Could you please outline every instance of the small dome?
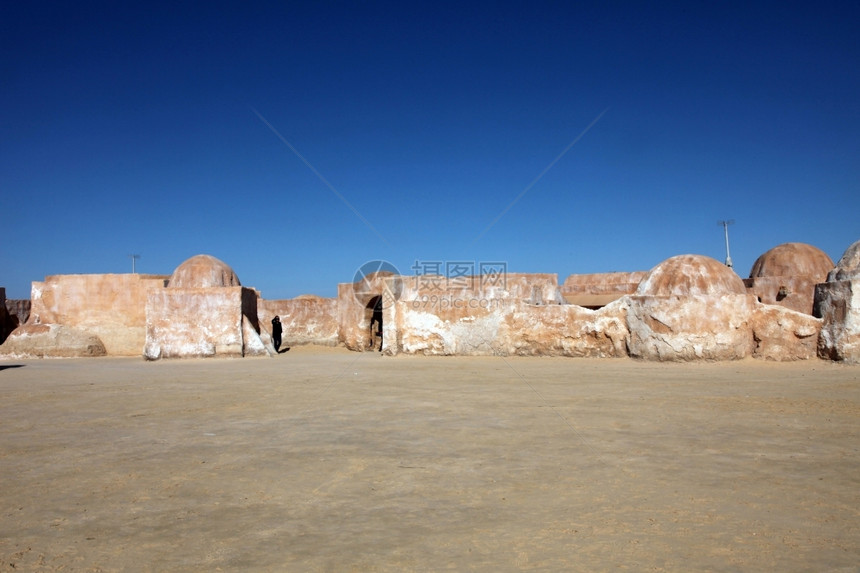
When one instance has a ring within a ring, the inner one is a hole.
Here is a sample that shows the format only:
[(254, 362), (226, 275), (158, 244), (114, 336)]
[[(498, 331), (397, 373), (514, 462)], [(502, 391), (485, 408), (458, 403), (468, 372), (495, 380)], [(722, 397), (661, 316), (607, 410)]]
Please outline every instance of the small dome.
[(636, 292), (637, 295), (666, 296), (707, 295), (716, 296), (727, 294), (746, 294), (745, 286), (739, 276), (727, 266), (712, 258), (700, 255), (678, 255), (664, 261), (652, 269), (639, 285)]
[(756, 260), (750, 272), (750, 278), (785, 276), (789, 277), (812, 277), (818, 282), (823, 282), (834, 265), (831, 258), (821, 250), (809, 244), (793, 242), (781, 244), (767, 251)]
[(836, 265), (827, 276), (827, 281), (854, 280), (860, 278), (860, 240), (848, 247)]
[(168, 286), (175, 288), (197, 288), (242, 286), (239, 279), (231, 267), (222, 261), (209, 255), (197, 255), (188, 259), (176, 268), (169, 281)]

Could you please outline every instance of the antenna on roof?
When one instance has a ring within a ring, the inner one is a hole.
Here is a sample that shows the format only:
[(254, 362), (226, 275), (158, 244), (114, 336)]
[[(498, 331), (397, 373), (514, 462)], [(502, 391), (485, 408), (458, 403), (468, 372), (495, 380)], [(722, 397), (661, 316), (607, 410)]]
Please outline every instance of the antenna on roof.
[(730, 268), (733, 266), (732, 260), (730, 256), (729, 243), (728, 230), (728, 226), (733, 224), (736, 222), (733, 220), (721, 220), (716, 223), (724, 227), (726, 248), (726, 256), (725, 265)]
[(141, 258), (141, 254), (129, 254), (131, 255), (127, 255), (132, 259), (132, 271), (133, 275), (136, 272), (135, 263), (137, 259)]

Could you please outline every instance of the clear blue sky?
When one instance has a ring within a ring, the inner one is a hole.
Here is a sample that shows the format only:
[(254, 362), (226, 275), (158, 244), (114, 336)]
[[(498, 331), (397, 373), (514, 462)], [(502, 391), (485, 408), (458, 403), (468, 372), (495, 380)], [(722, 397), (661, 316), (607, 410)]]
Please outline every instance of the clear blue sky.
[(650, 268), (672, 255), (694, 253), (726, 258), (721, 219), (735, 219), (729, 233), (736, 271), (745, 278), (757, 255), (782, 242), (809, 242), (836, 259), (860, 236), (860, 10), (856, 2), (787, 3), (459, 2), (328, 3), (38, 2), (5, 3), (0, 28), (0, 183), (3, 202), (0, 278), (9, 298), (30, 298), (30, 282), (52, 274), (131, 272), (130, 254), (138, 252), (137, 272), (167, 274), (193, 254), (208, 253), (232, 265), (242, 282), (274, 300), (309, 293), (332, 297), (365, 261), (384, 258), (409, 275), (415, 262), (505, 261), (509, 271), (567, 274)]

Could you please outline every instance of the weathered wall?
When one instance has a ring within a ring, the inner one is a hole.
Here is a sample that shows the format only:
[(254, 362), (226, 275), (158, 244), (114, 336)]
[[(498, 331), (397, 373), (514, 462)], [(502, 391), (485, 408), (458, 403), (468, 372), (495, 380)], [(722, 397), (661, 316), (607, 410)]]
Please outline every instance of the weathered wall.
[(595, 311), (574, 305), (535, 306), (529, 305), (519, 305), (506, 318), (505, 344), (515, 355), (587, 357), (626, 357), (629, 334), (626, 322), (629, 300), (622, 298)]
[(622, 300), (595, 311), (572, 305), (533, 305), (512, 299), (504, 300), (493, 300), (486, 304), (441, 307), (423, 304), (421, 300), (400, 300), (396, 306), (398, 333), (398, 350), (407, 353), (442, 355), (522, 355), (614, 357), (626, 355), (627, 328), (625, 320), (626, 306)]
[(808, 314), (791, 310), (780, 306), (756, 304), (751, 321), (755, 346), (753, 353), (754, 358), (778, 361), (787, 361), (811, 359), (817, 357), (817, 344), (823, 321)]
[(275, 300), (259, 299), (258, 304), (258, 312), (261, 330), (271, 337), (271, 321), (276, 315), (280, 317), (283, 329), (282, 340), (285, 347), (309, 344), (336, 346), (338, 342), (338, 300), (334, 298), (326, 298), (310, 295), (303, 295), (293, 299)]
[(339, 286), (339, 316), (342, 342), (356, 349), (365, 349), (369, 341), (369, 315), (364, 301), (368, 293), (380, 292), (387, 302), (383, 307), (383, 352), (390, 354), (399, 353), (449, 355), (514, 355), (623, 356), (626, 352), (626, 307), (622, 302), (596, 312), (573, 305), (560, 305), (556, 277), (551, 274), (510, 274), (504, 282), (483, 285), (479, 279), (462, 283), (446, 282), (442, 276), (438, 282), (431, 277), (389, 277), (363, 287), (357, 295), (355, 285), (345, 284)]
[(409, 354), (447, 355), (508, 355), (508, 348), (502, 346), (500, 336), (505, 318), (521, 302), (513, 299), (493, 299), (467, 298), (463, 295), (447, 297), (434, 296), (425, 298), (417, 290), (409, 289), (394, 307), (396, 330), (396, 344), (391, 348), (392, 352), (403, 352)]
[(597, 307), (603, 306), (626, 295), (635, 293), (639, 283), (648, 275), (647, 271), (635, 271), (631, 272), (621, 272), (582, 274), (573, 274), (567, 277), (560, 289), (561, 294), (568, 303), (582, 306)]
[(752, 296), (739, 294), (705, 295), (694, 294), (683, 296), (660, 296), (638, 295), (631, 296), (627, 320), (630, 333), (629, 352), (632, 357), (662, 361), (680, 361), (701, 359), (714, 360), (728, 360), (744, 358), (752, 354), (754, 344), (750, 321), (756, 300)]
[(633, 271), (631, 272), (615, 272), (603, 273), (571, 274), (565, 280), (562, 286), (563, 292), (594, 294), (612, 293), (633, 294), (641, 281), (647, 275), (649, 271)]
[(167, 288), (149, 291), (146, 303), (146, 340), (144, 355), (147, 359), (182, 357), (200, 357), (217, 355), (232, 356), (243, 356), (245, 352), (245, 334), (247, 327), (243, 330), (243, 303), (255, 291), (241, 287), (209, 287), (205, 288)]
[(77, 328), (100, 338), (109, 355), (140, 355), (145, 342), (146, 310), (147, 292), (162, 289), (167, 276), (132, 274), (85, 274), (81, 275), (56, 275), (46, 277), (45, 282), (33, 282), (31, 292), (31, 311), (29, 324), (55, 324)]

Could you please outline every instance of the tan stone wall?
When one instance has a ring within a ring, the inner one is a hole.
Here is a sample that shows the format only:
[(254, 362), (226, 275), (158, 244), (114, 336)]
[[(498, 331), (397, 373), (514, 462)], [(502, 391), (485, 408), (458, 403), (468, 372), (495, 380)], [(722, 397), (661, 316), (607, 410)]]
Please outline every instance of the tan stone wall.
[(776, 305), (756, 304), (752, 319), (753, 336), (755, 344), (753, 354), (755, 358), (778, 361), (787, 361), (811, 359), (817, 357), (817, 344), (823, 321), (808, 314), (795, 311)]
[(572, 274), (566, 278), (562, 286), (562, 293), (579, 294), (608, 294), (612, 293), (633, 294), (641, 281), (648, 273), (647, 271), (634, 271), (630, 272), (595, 273), (589, 274)]
[(696, 295), (682, 296), (653, 296), (635, 295), (630, 297), (630, 306), (627, 316), (630, 338), (628, 347), (631, 356), (650, 360), (677, 361), (704, 359), (711, 360), (726, 360), (739, 359), (752, 355), (754, 346), (751, 323), (752, 312), (756, 301), (751, 295), (726, 294), (719, 296)]
[(634, 294), (640, 282), (648, 273), (644, 271), (599, 273), (591, 274), (575, 274), (567, 277), (560, 289), (561, 294), (565, 301), (572, 304), (594, 308), (599, 308), (619, 299), (625, 295)]
[(55, 275), (46, 277), (45, 282), (32, 282), (30, 324), (55, 324), (77, 328), (97, 336), (103, 343), (108, 355), (140, 355), (145, 342), (146, 310), (147, 294), (153, 290), (162, 290), (167, 276), (134, 274), (87, 274), (83, 275)]
[(628, 299), (621, 299), (595, 311), (574, 305), (535, 306), (529, 305), (519, 305), (505, 318), (504, 345), (510, 349), (510, 354), (540, 356), (603, 357), (626, 357), (629, 333), (626, 322)]
[(149, 291), (146, 304), (146, 342), (144, 354), (148, 359), (179, 357), (198, 357), (218, 355), (233, 356), (242, 356), (244, 345), (242, 307), (246, 289), (242, 287), (204, 288), (167, 288)]
[(523, 305), (519, 300), (498, 298), (492, 299), (468, 298), (467, 293), (445, 297), (439, 297), (419, 295), (416, 291), (409, 291), (394, 307), (396, 330), (396, 346), (393, 350), (411, 354), (446, 355), (510, 355), (508, 346), (502, 344), (501, 335), (505, 318), (516, 306)]
[(482, 284), (479, 278), (448, 281), (443, 277), (389, 277), (365, 283), (357, 293), (353, 284), (339, 284), (338, 313), (340, 339), (348, 348), (366, 350), (370, 341), (369, 327), (371, 312), (366, 307), (365, 299), (378, 292), (390, 303), (383, 307), (383, 351), (389, 354), (401, 352), (440, 355), (513, 355), (622, 356), (626, 353), (626, 307), (622, 302), (604, 311), (592, 311), (578, 306), (557, 304), (559, 300), (556, 274), (508, 274), (505, 281), (493, 284)]
[(338, 298), (326, 298), (309, 295), (304, 295), (293, 299), (275, 300), (259, 299), (257, 311), (261, 330), (271, 336), (271, 321), (276, 315), (280, 317), (283, 329), (282, 339), (284, 347), (311, 344), (330, 346), (336, 346), (338, 342)]
[(428, 306), (419, 301), (400, 300), (397, 305), (398, 335), (399, 350), (406, 353), (446, 355), (514, 355), (591, 357), (609, 357), (626, 356), (626, 308), (621, 300), (598, 311), (594, 311), (573, 305), (533, 305), (510, 299), (492, 301), (488, 304), (452, 306), (445, 308)]

